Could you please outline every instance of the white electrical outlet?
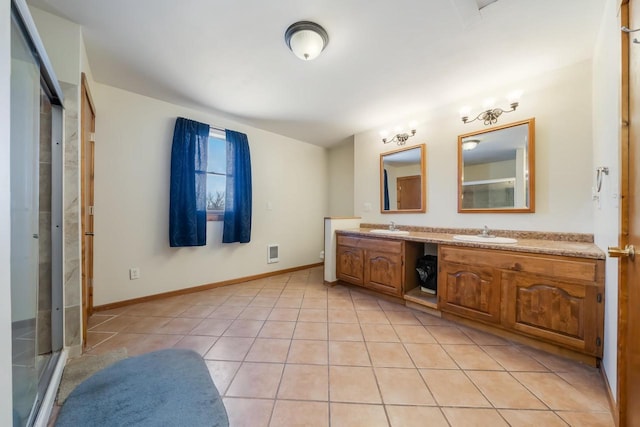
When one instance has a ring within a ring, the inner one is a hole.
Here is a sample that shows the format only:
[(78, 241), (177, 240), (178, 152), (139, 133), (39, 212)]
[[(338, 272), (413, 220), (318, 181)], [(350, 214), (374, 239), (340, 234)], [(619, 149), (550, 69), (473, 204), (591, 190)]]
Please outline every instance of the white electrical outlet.
[(130, 268), (129, 272), (130, 280), (140, 279), (140, 269), (137, 267), (133, 267), (135, 268)]

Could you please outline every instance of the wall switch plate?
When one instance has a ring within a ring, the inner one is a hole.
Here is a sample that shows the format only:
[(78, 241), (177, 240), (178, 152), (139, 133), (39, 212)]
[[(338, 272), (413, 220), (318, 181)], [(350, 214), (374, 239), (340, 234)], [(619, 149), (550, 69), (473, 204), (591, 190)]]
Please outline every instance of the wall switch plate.
[(133, 267), (135, 268), (130, 268), (129, 273), (130, 280), (140, 279), (140, 269), (137, 267)]

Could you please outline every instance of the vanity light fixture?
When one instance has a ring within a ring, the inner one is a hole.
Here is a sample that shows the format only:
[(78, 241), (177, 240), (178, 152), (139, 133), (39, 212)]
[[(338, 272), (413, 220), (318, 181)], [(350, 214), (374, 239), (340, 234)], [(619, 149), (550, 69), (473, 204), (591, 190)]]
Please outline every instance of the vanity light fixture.
[(384, 144), (395, 142), (399, 145), (404, 145), (408, 139), (416, 134), (416, 122), (412, 122), (408, 125), (411, 129), (408, 133), (404, 131), (401, 127), (396, 127), (395, 132), (397, 133), (392, 137), (388, 139), (388, 131), (384, 130), (380, 132), (380, 135)]
[(480, 141), (479, 139), (469, 139), (462, 142), (462, 147), (463, 151), (469, 151), (474, 149), (479, 145)]
[(482, 120), (486, 126), (496, 124), (499, 116), (504, 113), (509, 113), (515, 111), (519, 105), (519, 100), (522, 94), (522, 91), (514, 91), (507, 96), (507, 99), (511, 108), (506, 110), (501, 108), (495, 107), (493, 98), (485, 100), (483, 107), (485, 110), (481, 112), (473, 119), (469, 121), (469, 116), (471, 109), (468, 107), (463, 107), (460, 111), (461, 120), (466, 124), (471, 123), (477, 120)]
[(303, 60), (312, 60), (319, 56), (321, 52), (325, 49), (329, 41), (329, 37), (324, 28), (314, 22), (306, 21), (299, 21), (288, 27), (285, 33), (285, 41), (290, 50), (299, 58)]

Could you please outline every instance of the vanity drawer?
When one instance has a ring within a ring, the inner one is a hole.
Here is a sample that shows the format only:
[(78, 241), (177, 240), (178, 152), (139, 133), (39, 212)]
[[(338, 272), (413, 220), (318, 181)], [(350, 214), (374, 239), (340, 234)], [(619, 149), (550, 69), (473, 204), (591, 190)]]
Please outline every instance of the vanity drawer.
[(441, 246), (440, 251), (441, 261), (445, 261), (491, 267), (502, 270), (531, 273), (560, 278), (593, 282), (598, 280), (598, 269), (596, 260), (545, 255), (526, 254), (519, 254), (511, 252), (474, 248), (462, 248)]
[(337, 246), (346, 246), (353, 247), (380, 252), (395, 254), (401, 254), (403, 249), (403, 241), (399, 241), (371, 238), (362, 238), (337, 235)]

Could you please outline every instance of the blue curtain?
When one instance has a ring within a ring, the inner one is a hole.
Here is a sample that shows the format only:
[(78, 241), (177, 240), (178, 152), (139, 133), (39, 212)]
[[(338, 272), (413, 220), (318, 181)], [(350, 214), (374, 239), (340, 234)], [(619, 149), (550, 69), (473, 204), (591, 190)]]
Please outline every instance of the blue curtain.
[(171, 247), (202, 246), (206, 244), (206, 178), (209, 125), (182, 118), (177, 118), (174, 130), (171, 159), (170, 200), (170, 211), (169, 238)]
[(384, 171), (384, 210), (389, 210), (389, 196), (388, 181), (387, 172), (385, 168)]
[(226, 130), (227, 150), (227, 165), (226, 188), (223, 234), (223, 243), (231, 243), (235, 242), (246, 243), (250, 242), (251, 234), (252, 196), (251, 167), (249, 146), (247, 136), (242, 133)]

